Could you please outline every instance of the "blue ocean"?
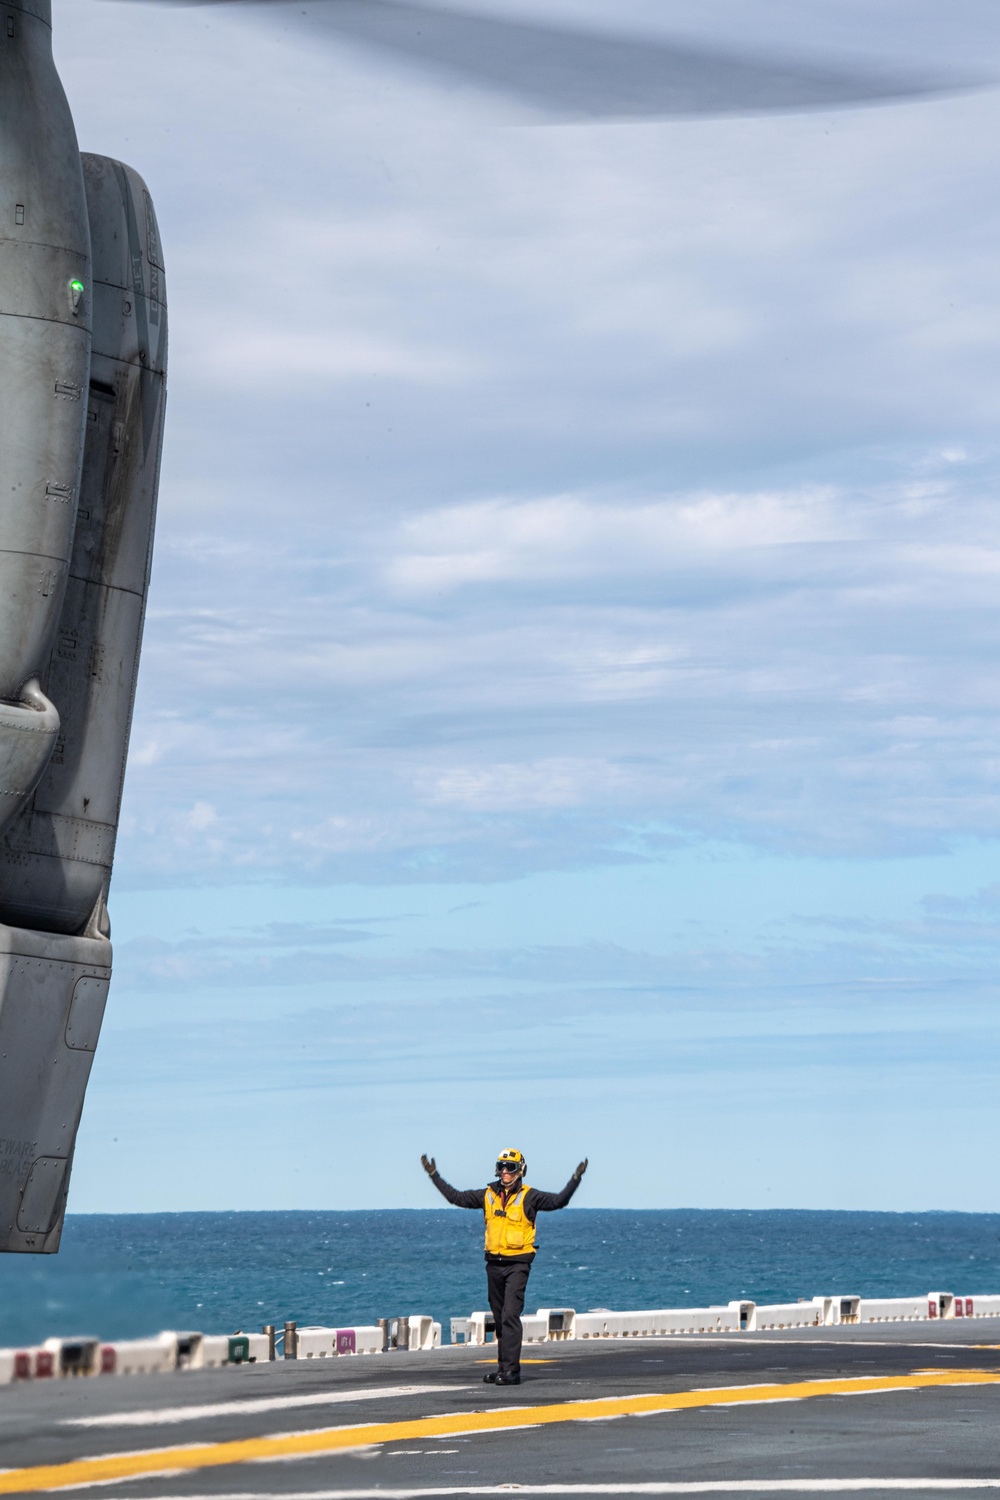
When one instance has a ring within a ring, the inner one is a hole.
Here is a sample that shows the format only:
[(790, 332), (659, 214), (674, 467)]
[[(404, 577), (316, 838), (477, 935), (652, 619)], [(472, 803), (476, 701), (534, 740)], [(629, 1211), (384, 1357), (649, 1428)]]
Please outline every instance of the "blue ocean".
[[(338, 1212), (183, 1213), (69, 1216), (60, 1253), (54, 1257), (0, 1256), (0, 1346), (39, 1341), (53, 1334), (134, 1337), (168, 1328), (228, 1333), (286, 1321), (341, 1326), (414, 1313), (430, 1313), (442, 1321), (447, 1341), (449, 1317), (485, 1307), (481, 1220), (475, 1214), (445, 1209)], [(767, 1303), (823, 1294), (905, 1295), (933, 1290), (969, 1295), (1000, 1292), (1000, 1214), (570, 1209), (541, 1220), (540, 1249), (530, 1280), (527, 1306), (627, 1309), (724, 1303), (738, 1297)]]

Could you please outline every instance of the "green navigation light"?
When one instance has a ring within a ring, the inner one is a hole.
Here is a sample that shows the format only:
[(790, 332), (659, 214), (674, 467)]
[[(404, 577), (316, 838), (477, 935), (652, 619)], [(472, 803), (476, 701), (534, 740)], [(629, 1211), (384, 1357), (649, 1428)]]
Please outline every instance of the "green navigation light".
[(84, 292), (84, 284), (80, 281), (75, 279), (70, 282), (70, 290), (78, 294)]

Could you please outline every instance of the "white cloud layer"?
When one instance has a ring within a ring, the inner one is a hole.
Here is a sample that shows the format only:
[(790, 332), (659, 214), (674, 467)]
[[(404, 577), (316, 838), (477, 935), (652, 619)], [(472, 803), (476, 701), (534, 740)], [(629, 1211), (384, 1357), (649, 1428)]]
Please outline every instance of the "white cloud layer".
[[(160, 585), (151, 616), (133, 771), (127, 854), (132, 880), (190, 867), (200, 877), (226, 878), (231, 859), (267, 874), (308, 867), (315, 877), (399, 880), (434, 849), (433, 878), (473, 875), (478, 851), (487, 870), (512, 875), (567, 858), (608, 860), (666, 825), (691, 838), (737, 835), (770, 847), (867, 855), (942, 847), (964, 837), (1000, 832), (995, 671), (1000, 533), (992, 500), (993, 460), (925, 449), (876, 482), (632, 497), (616, 492), (463, 501), (389, 518), (378, 508), (299, 552), (287, 541), (277, 552), (190, 535), (160, 548)], [(203, 847), (192, 834), (191, 807), (207, 803), (216, 811)], [(544, 819), (570, 809), (581, 816), (552, 837)]]

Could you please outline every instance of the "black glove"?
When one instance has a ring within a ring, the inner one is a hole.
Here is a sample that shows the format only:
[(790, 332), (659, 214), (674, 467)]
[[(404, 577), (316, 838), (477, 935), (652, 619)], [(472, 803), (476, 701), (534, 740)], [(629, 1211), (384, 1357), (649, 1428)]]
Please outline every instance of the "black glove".
[(573, 1174), (573, 1179), (579, 1182), (586, 1171), (588, 1166), (588, 1159), (585, 1159), (579, 1163)]
[(430, 1175), (436, 1174), (436, 1166), (435, 1159), (424, 1154), (421, 1157), (421, 1163), (425, 1171)]

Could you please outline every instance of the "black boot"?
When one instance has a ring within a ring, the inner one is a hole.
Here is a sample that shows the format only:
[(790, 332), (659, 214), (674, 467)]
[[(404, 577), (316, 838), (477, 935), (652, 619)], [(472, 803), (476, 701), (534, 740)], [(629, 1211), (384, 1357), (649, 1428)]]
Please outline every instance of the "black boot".
[(518, 1370), (502, 1369), (496, 1374), (495, 1383), (498, 1385), (519, 1385), (521, 1382), (521, 1377)]
[(485, 1374), (483, 1378), (484, 1383), (496, 1384), (500, 1380), (501, 1372), (499, 1369)]

